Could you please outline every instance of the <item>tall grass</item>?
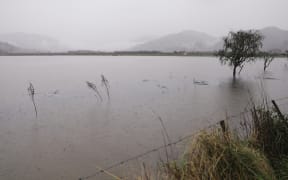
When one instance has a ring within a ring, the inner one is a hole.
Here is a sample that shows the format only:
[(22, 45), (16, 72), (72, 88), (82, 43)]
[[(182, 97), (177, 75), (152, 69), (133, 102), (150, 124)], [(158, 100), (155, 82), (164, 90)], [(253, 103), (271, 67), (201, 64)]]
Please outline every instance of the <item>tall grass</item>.
[(110, 94), (109, 89), (110, 87), (109, 82), (106, 77), (102, 74), (101, 75), (101, 82), (102, 86), (104, 86), (105, 87), (108, 98), (109, 101), (110, 99)]
[(274, 179), (273, 171), (264, 155), (259, 151), (248, 146), (248, 144), (238, 140), (240, 139), (229, 132), (224, 134), (218, 129), (208, 132), (201, 132), (198, 136), (193, 139), (189, 149), (184, 156), (180, 163), (173, 162), (173, 163), (165, 166), (165, 172), (169, 179), (194, 179), (198, 180), (207, 179), (213, 179), (217, 180), (228, 179)]
[(275, 170), (277, 178), (280, 179), (288, 179), (288, 117), (282, 114), (279, 108), (276, 103), (272, 101), (273, 103), (273, 107), (270, 107), (268, 103), (266, 102), (259, 106), (254, 105), (251, 109), (251, 119), (247, 120), (246, 118), (246, 124), (250, 123), (249, 128), (248, 134), (249, 142), (253, 147), (262, 151), (269, 160), (271, 165)]
[(31, 98), (33, 104), (36, 117), (36, 119), (38, 115), (37, 106), (36, 105), (34, 95), (35, 97), (35, 90), (33, 85), (30, 81), (29, 86), (27, 90), (28, 90), (28, 93)]
[(101, 102), (103, 101), (103, 99), (100, 93), (97, 88), (96, 84), (92, 83), (93, 82), (86, 81), (86, 83), (88, 87), (89, 88), (95, 92), (97, 94), (94, 96), (99, 97)]
[(281, 180), (288, 179), (288, 117), (281, 112), (274, 100), (272, 104), (265, 99), (261, 105), (257, 106), (253, 104), (247, 116), (246, 115), (238, 126), (242, 126), (242, 131), (232, 131), (225, 122), (220, 123), (221, 126), (200, 132), (192, 138), (187, 150), (179, 160), (162, 163), (160, 171), (160, 176), (152, 179), (192, 180), (220, 180), (225, 179), (232, 180), (253, 179), (270, 180), (279, 179)]
[(252, 130), (250, 136), (252, 138), (252, 143), (256, 145), (260, 149), (270, 158), (277, 158), (281, 155), (288, 155), (288, 118), (281, 115), (275, 110), (268, 107), (266, 105), (259, 107), (255, 107), (251, 110), (252, 116)]

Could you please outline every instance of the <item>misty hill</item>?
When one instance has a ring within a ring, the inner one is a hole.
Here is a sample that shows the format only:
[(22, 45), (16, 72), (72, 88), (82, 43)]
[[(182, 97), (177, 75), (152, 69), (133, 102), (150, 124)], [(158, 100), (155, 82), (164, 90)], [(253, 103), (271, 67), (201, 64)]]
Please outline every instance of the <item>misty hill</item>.
[(214, 37), (202, 32), (200, 32), (189, 30), (190, 31), (185, 31), (175, 34), (171, 34), (139, 45), (137, 45), (130, 50), (137, 51), (160, 51), (164, 52), (179, 51), (212, 51), (214, 47), (214, 46), (219, 40), (219, 38)]
[(38, 52), (56, 52), (63, 51), (67, 49), (56, 40), (50, 37), (49, 37), (42, 35), (37, 34), (21, 33), (9, 33), (5, 34), (0, 34), (0, 41), (9, 43), (11, 45), (31, 51)]
[[(176, 34), (172, 34), (153, 40), (135, 46), (130, 50), (137, 51), (160, 51), (164, 52), (183, 51), (198, 51), (202, 52), (209, 51), (215, 51), (220, 49), (223, 45), (222, 38), (220, 37), (214, 37), (205, 33), (194, 31), (184, 31)], [(265, 38), (263, 42), (263, 50), (270, 51), (278, 51), (276, 52), (282, 51), (282, 52), (288, 49), (288, 31), (280, 29), (276, 27), (267, 27), (260, 30), (260, 32)]]
[(275, 27), (268, 27), (260, 30), (261, 34), (264, 36), (263, 47), (264, 50), (280, 51), (284, 52), (282, 51), (288, 50), (288, 32), (287, 30), (283, 30), (279, 28)]
[(18, 47), (17, 47), (5, 42), (0, 42), (0, 54), (15, 53), (19, 53), (24, 52), (26, 51), (22, 49)]

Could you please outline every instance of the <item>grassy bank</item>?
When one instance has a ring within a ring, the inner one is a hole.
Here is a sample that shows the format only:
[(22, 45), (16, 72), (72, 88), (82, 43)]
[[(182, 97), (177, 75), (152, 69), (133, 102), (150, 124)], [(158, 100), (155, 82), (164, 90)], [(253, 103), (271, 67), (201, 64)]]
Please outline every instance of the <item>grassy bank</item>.
[(137, 179), (145, 180), (160, 179), (184, 180), (189, 179), (203, 180), (210, 179), (222, 180), (223, 179), (261, 179), (265, 180), (276, 179), (288, 179), (288, 117), (282, 114), (276, 104), (271, 104), (266, 102), (259, 106), (253, 105), (248, 114), (242, 118), (237, 131), (230, 129), (228, 122), (220, 122), (221, 126), (200, 132), (195, 136), (191, 140), (186, 151), (182, 157), (177, 160), (161, 163), (159, 170), (157, 172), (157, 177), (148, 172), (144, 172)]

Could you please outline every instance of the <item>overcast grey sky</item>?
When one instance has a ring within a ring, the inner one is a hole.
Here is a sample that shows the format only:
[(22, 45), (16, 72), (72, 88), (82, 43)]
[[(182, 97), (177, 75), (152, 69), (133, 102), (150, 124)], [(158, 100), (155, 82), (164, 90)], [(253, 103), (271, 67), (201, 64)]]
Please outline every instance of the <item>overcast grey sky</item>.
[(148, 37), (163, 35), (189, 29), (206, 32), (213, 35), (218, 36), (224, 35), (231, 30), (255, 28), (262, 28), (266, 26), (276, 26), (288, 30), (288, 13), (287, 9), (288, 5), (288, 0), (0, 0), (0, 33), (15, 32), (22, 32), (43, 34), (48, 35), (62, 41), (75, 47), (101, 49), (101, 47), (124, 46), (131, 41)]

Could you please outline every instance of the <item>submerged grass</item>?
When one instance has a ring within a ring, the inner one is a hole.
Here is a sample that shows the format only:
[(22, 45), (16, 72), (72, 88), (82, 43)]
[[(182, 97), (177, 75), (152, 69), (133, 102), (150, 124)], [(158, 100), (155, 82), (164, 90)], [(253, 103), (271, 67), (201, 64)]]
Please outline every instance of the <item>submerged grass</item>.
[(106, 93), (108, 97), (108, 100), (110, 100), (110, 90), (109, 92), (110, 87), (109, 82), (106, 77), (102, 74), (101, 75), (101, 82), (102, 86), (104, 86), (106, 90)]
[(86, 81), (86, 83), (88, 87), (89, 88), (95, 92), (97, 94), (95, 95), (98, 99), (99, 96), (101, 103), (103, 100), (103, 99), (100, 93), (97, 88), (96, 84), (92, 83), (93, 82)]
[(33, 104), (36, 117), (37, 119), (38, 114), (37, 107), (35, 101), (35, 97), (34, 99), (35, 95), (35, 90), (33, 85), (30, 81), (29, 86), (27, 90), (28, 90), (28, 93), (31, 98)]

